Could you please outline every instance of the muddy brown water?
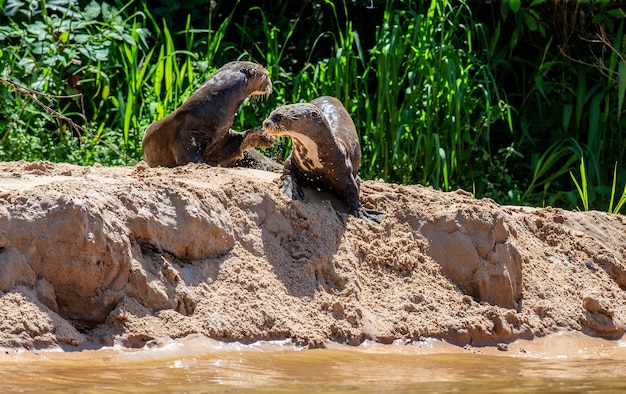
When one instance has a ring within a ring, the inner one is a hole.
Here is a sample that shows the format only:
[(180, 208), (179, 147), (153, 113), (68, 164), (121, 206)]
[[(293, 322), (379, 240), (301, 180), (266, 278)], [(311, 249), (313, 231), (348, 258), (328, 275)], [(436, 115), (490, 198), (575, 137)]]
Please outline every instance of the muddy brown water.
[(91, 393), (160, 393), (275, 392), (497, 392), (517, 393), (536, 392), (570, 393), (575, 392), (623, 392), (626, 388), (626, 340), (609, 341), (578, 335), (562, 335), (533, 341), (519, 341), (508, 345), (506, 351), (489, 348), (461, 348), (438, 341), (403, 343), (384, 345), (369, 343), (356, 347), (334, 345), (327, 349), (307, 350), (298, 349), (287, 342), (260, 343), (248, 345), (222, 343), (202, 337), (191, 337), (140, 350), (105, 349), (76, 352), (46, 351), (41, 352), (6, 350), (0, 356), (0, 392)]

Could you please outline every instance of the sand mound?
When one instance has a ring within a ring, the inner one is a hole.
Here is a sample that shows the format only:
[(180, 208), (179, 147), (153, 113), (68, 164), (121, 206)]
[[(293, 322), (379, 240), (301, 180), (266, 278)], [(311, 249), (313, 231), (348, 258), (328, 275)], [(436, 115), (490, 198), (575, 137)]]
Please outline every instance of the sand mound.
[(247, 169), (227, 169), (193, 165), (172, 169), (137, 167), (81, 167), (64, 164), (15, 162), (0, 164), (0, 347), (98, 346), (109, 345), (140, 346), (153, 339), (199, 333), (221, 340), (245, 342), (285, 338), (315, 347), (330, 341), (357, 344), (368, 338), (385, 343), (397, 339), (442, 338), (453, 343), (481, 345), (542, 336), (559, 330), (573, 330), (613, 338), (623, 336), (626, 306), (626, 218), (616, 215), (500, 206), (490, 200), (477, 200), (464, 191), (445, 193), (428, 188), (364, 181), (361, 196), (366, 206), (384, 211), (387, 216), (379, 227), (343, 213), (341, 205), (329, 195), (308, 190), (305, 202), (291, 202), (277, 190), (277, 174)]

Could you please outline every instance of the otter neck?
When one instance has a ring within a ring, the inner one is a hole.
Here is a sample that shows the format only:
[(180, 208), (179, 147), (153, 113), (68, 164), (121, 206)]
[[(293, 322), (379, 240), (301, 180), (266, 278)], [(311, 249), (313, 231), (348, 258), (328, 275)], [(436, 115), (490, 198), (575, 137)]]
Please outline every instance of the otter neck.
[(302, 168), (309, 171), (318, 170), (322, 170), (324, 167), (324, 163), (320, 149), (321, 148), (316, 141), (323, 141), (330, 137), (320, 137), (319, 135), (315, 135), (315, 139), (307, 135), (295, 133), (290, 135), (293, 141), (293, 153), (294, 158)]
[(238, 81), (239, 83), (229, 85), (222, 80), (217, 83), (211, 83), (208, 81), (188, 99), (189, 103), (192, 107), (201, 107), (206, 108), (207, 106), (216, 107), (210, 103), (216, 101), (222, 104), (214, 109), (224, 114), (231, 114), (234, 121), (235, 113), (246, 98), (247, 98), (246, 85), (245, 81)]

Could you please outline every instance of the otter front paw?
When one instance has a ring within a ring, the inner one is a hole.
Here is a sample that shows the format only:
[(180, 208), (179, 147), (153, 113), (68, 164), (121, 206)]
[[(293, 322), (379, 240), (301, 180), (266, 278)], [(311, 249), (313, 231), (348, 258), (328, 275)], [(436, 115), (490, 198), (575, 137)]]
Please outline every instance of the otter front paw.
[(366, 208), (362, 206), (357, 210), (356, 218), (358, 217), (365, 221), (375, 225), (379, 225), (385, 217), (385, 213), (375, 210)]
[(246, 147), (245, 151), (246, 150), (252, 148), (268, 148), (272, 146), (276, 142), (276, 138), (266, 131), (260, 128), (255, 128), (244, 131), (244, 143)]
[(304, 200), (304, 192), (296, 181), (294, 176), (290, 175), (283, 174), (281, 177), (281, 191), (286, 195), (293, 200)]

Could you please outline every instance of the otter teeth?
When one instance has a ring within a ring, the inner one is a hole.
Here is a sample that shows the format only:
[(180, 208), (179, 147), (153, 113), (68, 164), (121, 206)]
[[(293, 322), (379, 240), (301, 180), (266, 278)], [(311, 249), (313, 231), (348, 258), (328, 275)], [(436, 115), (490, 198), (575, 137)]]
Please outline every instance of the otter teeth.
[(271, 93), (271, 89), (270, 91), (266, 90), (256, 90), (252, 92), (251, 92), (249, 96), (264, 96), (266, 99)]

